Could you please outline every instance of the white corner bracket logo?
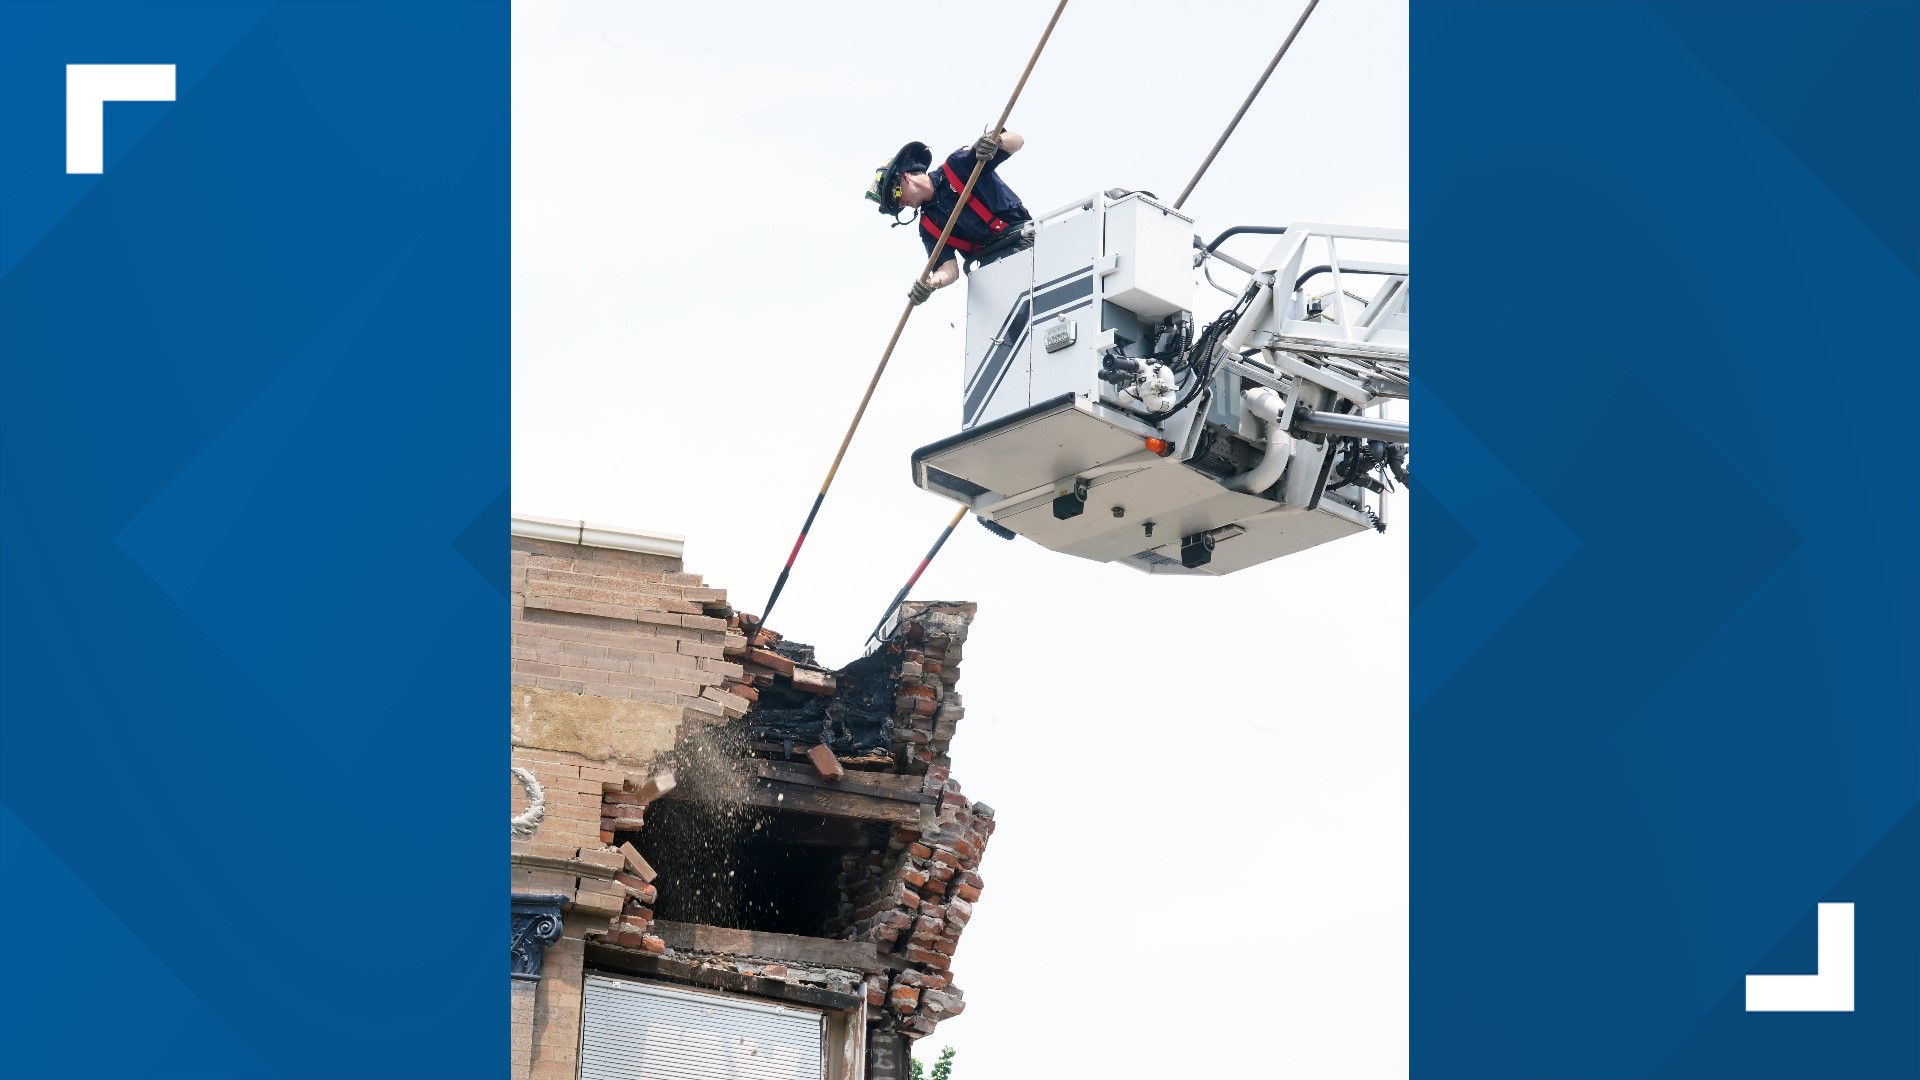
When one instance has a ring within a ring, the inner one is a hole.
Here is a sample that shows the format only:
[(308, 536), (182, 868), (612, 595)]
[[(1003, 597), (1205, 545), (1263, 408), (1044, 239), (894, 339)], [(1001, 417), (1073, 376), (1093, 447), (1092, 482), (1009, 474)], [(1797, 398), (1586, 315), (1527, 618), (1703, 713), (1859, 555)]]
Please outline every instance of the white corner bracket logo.
[(99, 174), (103, 172), (104, 104), (110, 101), (136, 101), (171, 102), (175, 100), (175, 64), (68, 64), (66, 68), (66, 173), (71, 174)]
[(1817, 969), (1815, 974), (1777, 975), (1747, 975), (1745, 989), (1746, 1012), (1854, 1012), (1854, 903), (1819, 903), (1817, 907)]

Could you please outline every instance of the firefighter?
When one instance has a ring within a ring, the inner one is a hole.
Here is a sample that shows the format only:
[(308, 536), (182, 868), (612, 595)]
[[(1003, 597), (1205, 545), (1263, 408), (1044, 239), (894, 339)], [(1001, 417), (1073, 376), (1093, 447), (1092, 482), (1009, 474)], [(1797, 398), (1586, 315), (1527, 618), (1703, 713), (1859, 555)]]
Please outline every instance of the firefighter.
[[(932, 154), (926, 143), (910, 142), (877, 170), (865, 197), (878, 204), (879, 212), (895, 218), (895, 224), (911, 224), (898, 220), (902, 210), (918, 210), (919, 233), (929, 256), (977, 160), (989, 161), (959, 217), (938, 264), (926, 277), (914, 283), (908, 295), (916, 305), (924, 302), (934, 289), (953, 283), (959, 276), (959, 255), (971, 255), (991, 242), (1016, 232), (1031, 216), (1019, 198), (997, 174), (998, 166), (1025, 144), (1022, 136), (1010, 131), (984, 135), (977, 142), (952, 152), (937, 169), (932, 167)], [(981, 262), (1016, 250), (1010, 245)]]

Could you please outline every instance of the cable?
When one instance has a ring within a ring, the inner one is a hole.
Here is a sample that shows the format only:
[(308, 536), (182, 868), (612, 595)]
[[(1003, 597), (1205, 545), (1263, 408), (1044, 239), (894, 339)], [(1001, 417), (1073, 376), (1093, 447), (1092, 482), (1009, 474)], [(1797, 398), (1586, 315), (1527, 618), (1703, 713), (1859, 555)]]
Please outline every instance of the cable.
[[(889, 361), (907, 321), (916, 305), (909, 301), (900, 316), (842, 440), (796, 540), (755, 626), (764, 626), (783, 590), (795, 561), (839, 468), (847, 449)], [(977, 158), (973, 169), (926, 264), (916, 280), (924, 279), (935, 268), (988, 160)], [(993, 129), (997, 133), (1003, 129), (1068, 0), (1060, 0)]]
[(1248, 226), (1244, 225), (1227, 228), (1201, 249), (1209, 255), (1213, 254), (1222, 242), (1236, 235), (1247, 234), (1272, 235), (1281, 235), (1286, 233), (1288, 226)]
[[(1306, 282), (1321, 274), (1330, 274), (1334, 269), (1331, 264), (1320, 264), (1304, 271), (1296, 279), (1293, 285), (1293, 291), (1298, 292)], [(1364, 269), (1354, 269), (1350, 268), (1341, 270), (1342, 274), (1374, 276), (1405, 276), (1405, 271)]]
[(1173, 204), (1174, 209), (1180, 209), (1193, 189), (1205, 173), (1273, 72), (1309, 16), (1317, 5), (1318, 0), (1308, 0), (1308, 4), (1256, 84), (1191, 179)]
[(1187, 366), (1194, 374), (1195, 380), (1191, 390), (1169, 409), (1154, 415), (1162, 417), (1174, 415), (1183, 409), (1211, 383), (1216, 366), (1211, 359), (1220, 335), (1228, 330), (1242, 316), (1258, 293), (1260, 283), (1257, 279), (1252, 281), (1233, 307), (1223, 312), (1203, 329), (1196, 344), (1186, 357)]

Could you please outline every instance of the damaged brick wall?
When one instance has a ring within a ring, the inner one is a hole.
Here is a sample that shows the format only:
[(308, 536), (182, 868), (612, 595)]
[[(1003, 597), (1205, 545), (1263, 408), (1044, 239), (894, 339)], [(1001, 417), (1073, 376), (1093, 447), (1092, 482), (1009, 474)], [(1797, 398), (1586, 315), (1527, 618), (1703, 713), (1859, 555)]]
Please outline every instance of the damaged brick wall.
[[(512, 557), (513, 763), (533, 777), (545, 800), (540, 822), (513, 842), (514, 892), (555, 893), (567, 898), (564, 937), (549, 950), (546, 972), (530, 1002), (516, 997), (514, 1075), (546, 1080), (577, 1076), (583, 948), (656, 961), (661, 977), (682, 981), (721, 971), (749, 993), (805, 993), (809, 985), (868, 1005), (871, 1076), (894, 1066), (904, 1044), (965, 1007), (951, 974), (954, 951), (983, 885), (977, 869), (994, 824), (991, 808), (967, 800), (949, 774), (948, 746), (964, 710), (955, 688), (973, 604), (909, 603), (896, 636), (871, 655), (833, 672), (820, 667), (811, 648), (788, 641), (726, 608), (726, 594), (660, 556), (515, 536)], [(794, 768), (816, 768), (814, 799), (879, 800), (905, 815), (866, 820), (844, 857), (828, 854), (818, 879), (781, 877), (823, 905), (814, 933), (837, 949), (871, 948), (872, 964), (808, 963), (674, 945), (689, 925), (657, 922), (656, 902), (675, 882), (661, 878), (637, 849), (665, 770), (697, 747), (711, 757), (716, 747), (737, 773), (725, 797), (753, 801), (742, 822), (791, 810), (763, 786), (791, 783)], [(515, 815), (529, 807), (528, 790), (516, 776), (512, 790)]]
[(968, 629), (977, 609), (975, 604), (910, 602), (903, 605), (901, 630), (887, 648), (901, 650), (900, 691), (893, 702), (897, 752), (909, 762), (920, 766), (946, 768), (948, 748), (964, 711), (961, 697), (955, 690)]
[(931, 830), (896, 829), (884, 857), (848, 858), (844, 886), (844, 937), (869, 941), (912, 966), (891, 976), (870, 976), (867, 985), (868, 1004), (892, 1011), (895, 1025), (912, 1039), (931, 1034), (939, 1021), (964, 1011), (963, 992), (953, 983), (950, 969), (958, 942), (985, 885), (977, 869), (994, 826), (992, 808), (983, 803), (969, 803), (943, 767), (933, 767), (927, 774), (928, 787), (941, 793), (940, 807)]
[(751, 640), (737, 640), (724, 654), (740, 664), (740, 673), (724, 689), (753, 703), (739, 727), (763, 752), (778, 744), (784, 753), (825, 744), (843, 763), (859, 768), (891, 766), (895, 772), (917, 774), (944, 760), (964, 707), (956, 689), (964, 642), (978, 606), (971, 603), (908, 601), (899, 628), (883, 646), (834, 673), (816, 667), (811, 647), (785, 641), (775, 632), (754, 626), (750, 617), (731, 615), (728, 625), (752, 632)]
[(608, 784), (604, 786), (600, 840), (605, 845), (616, 845), (622, 864), (613, 879), (624, 893), (620, 910), (603, 933), (588, 930), (588, 937), (602, 936), (613, 943), (653, 954), (665, 953), (665, 942), (653, 933), (654, 909), (658, 896), (655, 871), (631, 844), (618, 835), (643, 829), (647, 805), (676, 786), (672, 772), (662, 772), (640, 784), (630, 777), (620, 785)]
[(634, 946), (644, 951), (665, 949), (649, 930), (654, 887), (612, 841), (644, 820), (641, 805), (659, 792), (653, 762), (678, 744), (684, 727), (717, 723), (745, 712), (715, 697), (732, 666), (721, 657), (729, 639), (723, 617), (725, 594), (684, 571), (680, 561), (655, 555), (514, 536), (511, 542), (511, 764), (526, 773), (509, 779), (511, 814), (526, 815), (539, 793), (540, 813), (511, 842), (511, 892), (563, 898), (563, 936), (546, 949), (539, 982), (515, 982), (512, 1075), (533, 1080), (573, 1080), (578, 1074), (581, 996), (586, 936), (632, 931)]
[(512, 684), (577, 695), (677, 706), (718, 719), (743, 715), (748, 702), (723, 692), (721, 685), (740, 671), (722, 656), (728, 641), (725, 591), (707, 587), (700, 575), (685, 573), (681, 561), (656, 555), (515, 537), (511, 554)]
[(956, 689), (964, 646), (976, 605), (911, 601), (903, 605), (898, 633), (875, 655), (898, 655), (898, 680), (891, 713), (891, 741), (898, 771), (923, 774), (922, 791), (938, 800), (916, 828), (895, 828), (884, 858), (848, 860), (843, 888), (844, 936), (872, 942), (909, 966), (888, 976), (868, 978), (868, 1003), (881, 1009), (880, 1030), (898, 1030), (910, 1040), (930, 1035), (940, 1021), (965, 1010), (963, 991), (953, 982), (951, 969), (958, 942), (985, 884), (977, 870), (996, 822), (990, 805), (969, 801), (950, 774), (949, 746), (965, 710)]
[[(977, 870), (994, 827), (994, 812), (987, 804), (970, 802), (950, 774), (949, 746), (965, 709), (955, 687), (975, 604), (911, 601), (904, 605), (898, 632), (878, 650), (836, 673), (810, 673), (811, 652), (756, 627), (750, 653), (744, 645), (728, 655), (744, 660), (750, 689), (766, 696), (736, 724), (769, 755), (774, 750), (768, 736), (784, 736), (780, 753), (789, 751), (787, 740), (809, 734), (834, 751), (844, 749), (833, 740), (871, 727), (885, 751), (877, 753), (871, 740), (854, 746), (860, 757), (834, 761), (834, 766), (923, 775), (921, 790), (936, 800), (917, 826), (895, 828), (886, 850), (843, 856), (840, 915), (826, 925), (828, 935), (873, 942), (904, 970), (867, 977), (867, 996), (878, 1031), (898, 1030), (912, 1040), (931, 1033), (938, 1022), (965, 1009), (962, 990), (951, 981), (952, 958), (985, 884)], [(828, 685), (838, 691), (806, 690), (821, 703), (798, 702), (781, 691), (804, 677), (809, 687)], [(763, 715), (764, 702), (783, 702), (772, 724)], [(778, 650), (783, 664), (770, 663), (769, 650)]]

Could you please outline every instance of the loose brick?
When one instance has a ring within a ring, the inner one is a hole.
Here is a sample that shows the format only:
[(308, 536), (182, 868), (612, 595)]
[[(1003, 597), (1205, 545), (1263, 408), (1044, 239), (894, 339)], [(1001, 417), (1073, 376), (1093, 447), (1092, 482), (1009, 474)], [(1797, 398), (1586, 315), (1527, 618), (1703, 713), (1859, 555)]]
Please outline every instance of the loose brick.
[(623, 872), (615, 876), (616, 883), (620, 885), (632, 899), (644, 905), (651, 906), (656, 903), (658, 896), (657, 887), (646, 882), (631, 873)]
[(795, 662), (779, 654), (765, 649), (753, 648), (748, 651), (748, 658), (754, 663), (778, 675), (792, 677), (795, 670)]
[(624, 905), (624, 898), (589, 891), (582, 889), (574, 899), (574, 910), (610, 918), (619, 915)]
[(669, 770), (664, 770), (653, 775), (638, 789), (643, 803), (649, 803), (674, 790), (677, 786), (677, 781), (673, 772)]
[(832, 674), (815, 669), (803, 667), (795, 667), (791, 674), (793, 686), (797, 689), (825, 696), (831, 696), (837, 692), (836, 679)]
[(813, 747), (808, 751), (808, 758), (818, 773), (825, 779), (839, 781), (845, 776), (845, 769), (829, 746), (821, 744)]
[(623, 858), (628, 871), (643, 884), (650, 884), (656, 880), (657, 874), (651, 866), (630, 843), (620, 843), (618, 850)]
[(715, 686), (710, 685), (703, 688), (701, 696), (716, 702), (732, 717), (744, 716), (750, 704), (746, 699), (730, 693)]
[(590, 849), (581, 849), (576, 857), (579, 862), (611, 871), (619, 870), (623, 865), (619, 852)]

